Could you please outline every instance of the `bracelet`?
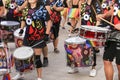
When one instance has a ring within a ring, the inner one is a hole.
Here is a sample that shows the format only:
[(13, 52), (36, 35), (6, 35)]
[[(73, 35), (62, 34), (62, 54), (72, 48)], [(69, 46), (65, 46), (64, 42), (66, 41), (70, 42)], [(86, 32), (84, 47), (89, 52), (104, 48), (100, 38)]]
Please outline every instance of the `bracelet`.
[(53, 10), (55, 9), (51, 6), (50, 9)]
[(19, 6), (17, 6), (18, 13), (20, 11)]

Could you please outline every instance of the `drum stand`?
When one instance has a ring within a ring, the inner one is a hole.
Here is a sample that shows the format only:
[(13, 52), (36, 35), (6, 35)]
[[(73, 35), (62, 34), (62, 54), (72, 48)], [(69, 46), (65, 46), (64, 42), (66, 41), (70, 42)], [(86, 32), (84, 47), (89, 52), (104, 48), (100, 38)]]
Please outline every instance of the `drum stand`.
[(3, 79), (1, 80), (11, 80), (10, 75), (11, 69), (10, 69), (12, 65), (11, 64), (12, 61), (11, 60), (10, 51), (8, 47), (7, 41), (4, 41), (3, 37), (4, 35), (2, 29), (0, 29), (0, 36), (1, 38), (0, 43), (0, 47), (4, 47), (3, 48), (5, 52), (7, 63), (6, 62), (7, 67), (6, 71), (2, 72), (1, 76), (3, 76)]

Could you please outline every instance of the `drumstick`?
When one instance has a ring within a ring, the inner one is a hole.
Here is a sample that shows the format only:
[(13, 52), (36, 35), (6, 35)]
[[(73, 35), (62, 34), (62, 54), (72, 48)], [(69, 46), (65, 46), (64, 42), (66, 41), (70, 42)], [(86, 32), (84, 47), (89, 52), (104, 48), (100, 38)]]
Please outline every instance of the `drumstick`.
[(114, 24), (101, 17), (100, 18), (100, 19), (109, 24), (113, 26), (116, 26)]
[[(109, 24), (113, 26), (116, 26), (114, 24), (101, 17), (100, 18), (100, 19)], [(93, 6), (92, 4), (93, 11), (95, 12), (96, 16), (97, 14), (94, 7)]]

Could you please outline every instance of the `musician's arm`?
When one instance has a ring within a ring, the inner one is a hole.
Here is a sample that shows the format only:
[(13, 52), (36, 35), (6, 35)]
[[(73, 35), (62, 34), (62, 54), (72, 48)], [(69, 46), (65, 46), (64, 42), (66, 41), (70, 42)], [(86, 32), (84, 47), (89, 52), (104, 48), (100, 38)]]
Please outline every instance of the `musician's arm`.
[(100, 14), (96, 15), (96, 17), (97, 21), (101, 21), (101, 18), (105, 18), (109, 17), (113, 15), (114, 9), (112, 7), (109, 11), (103, 14)]
[(120, 30), (120, 23), (119, 23), (115, 25), (114, 28), (118, 30)]
[(27, 7), (28, 3), (28, 1), (26, 0), (25, 1), (21, 6), (17, 6), (16, 11), (17, 12), (21, 11), (25, 8)]
[(19, 36), (23, 36), (22, 35), (24, 31), (24, 28), (26, 25), (25, 21), (22, 20), (21, 23), (19, 34)]
[(28, 1), (26, 0), (25, 1), (20, 7), (19, 5), (19, 9), (20, 11), (27, 7), (28, 3)]
[(1, 0), (0, 5), (0, 17), (3, 17), (5, 8), (2, 0)]
[(72, 8), (72, 1), (71, 0), (67, 0), (67, 2), (68, 8)]
[(24, 29), (24, 28), (26, 25), (25, 21), (21, 21), (21, 27), (19, 28), (23, 29)]
[(56, 5), (52, 5), (54, 6), (52, 8), (57, 11), (61, 11), (65, 8), (63, 7), (56, 7)]
[(52, 21), (50, 20), (47, 21), (46, 30), (46, 34), (50, 34), (50, 32), (52, 25)]

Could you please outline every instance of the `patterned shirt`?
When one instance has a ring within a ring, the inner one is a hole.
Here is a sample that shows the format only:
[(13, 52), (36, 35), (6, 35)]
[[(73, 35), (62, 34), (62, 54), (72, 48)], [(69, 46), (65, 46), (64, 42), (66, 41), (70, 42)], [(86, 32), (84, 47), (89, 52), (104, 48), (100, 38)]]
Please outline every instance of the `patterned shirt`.
[(51, 20), (50, 19), (49, 14), (45, 7), (46, 6), (40, 6), (40, 8), (38, 9), (31, 9), (25, 8), (27, 9), (23, 10), (23, 17), (21, 19), (25, 21), (27, 26), (26, 32), (26, 36), (28, 36), (27, 39), (30, 40), (39, 40), (43, 39), (44, 35), (43, 37), (45, 30), (45, 21)]

